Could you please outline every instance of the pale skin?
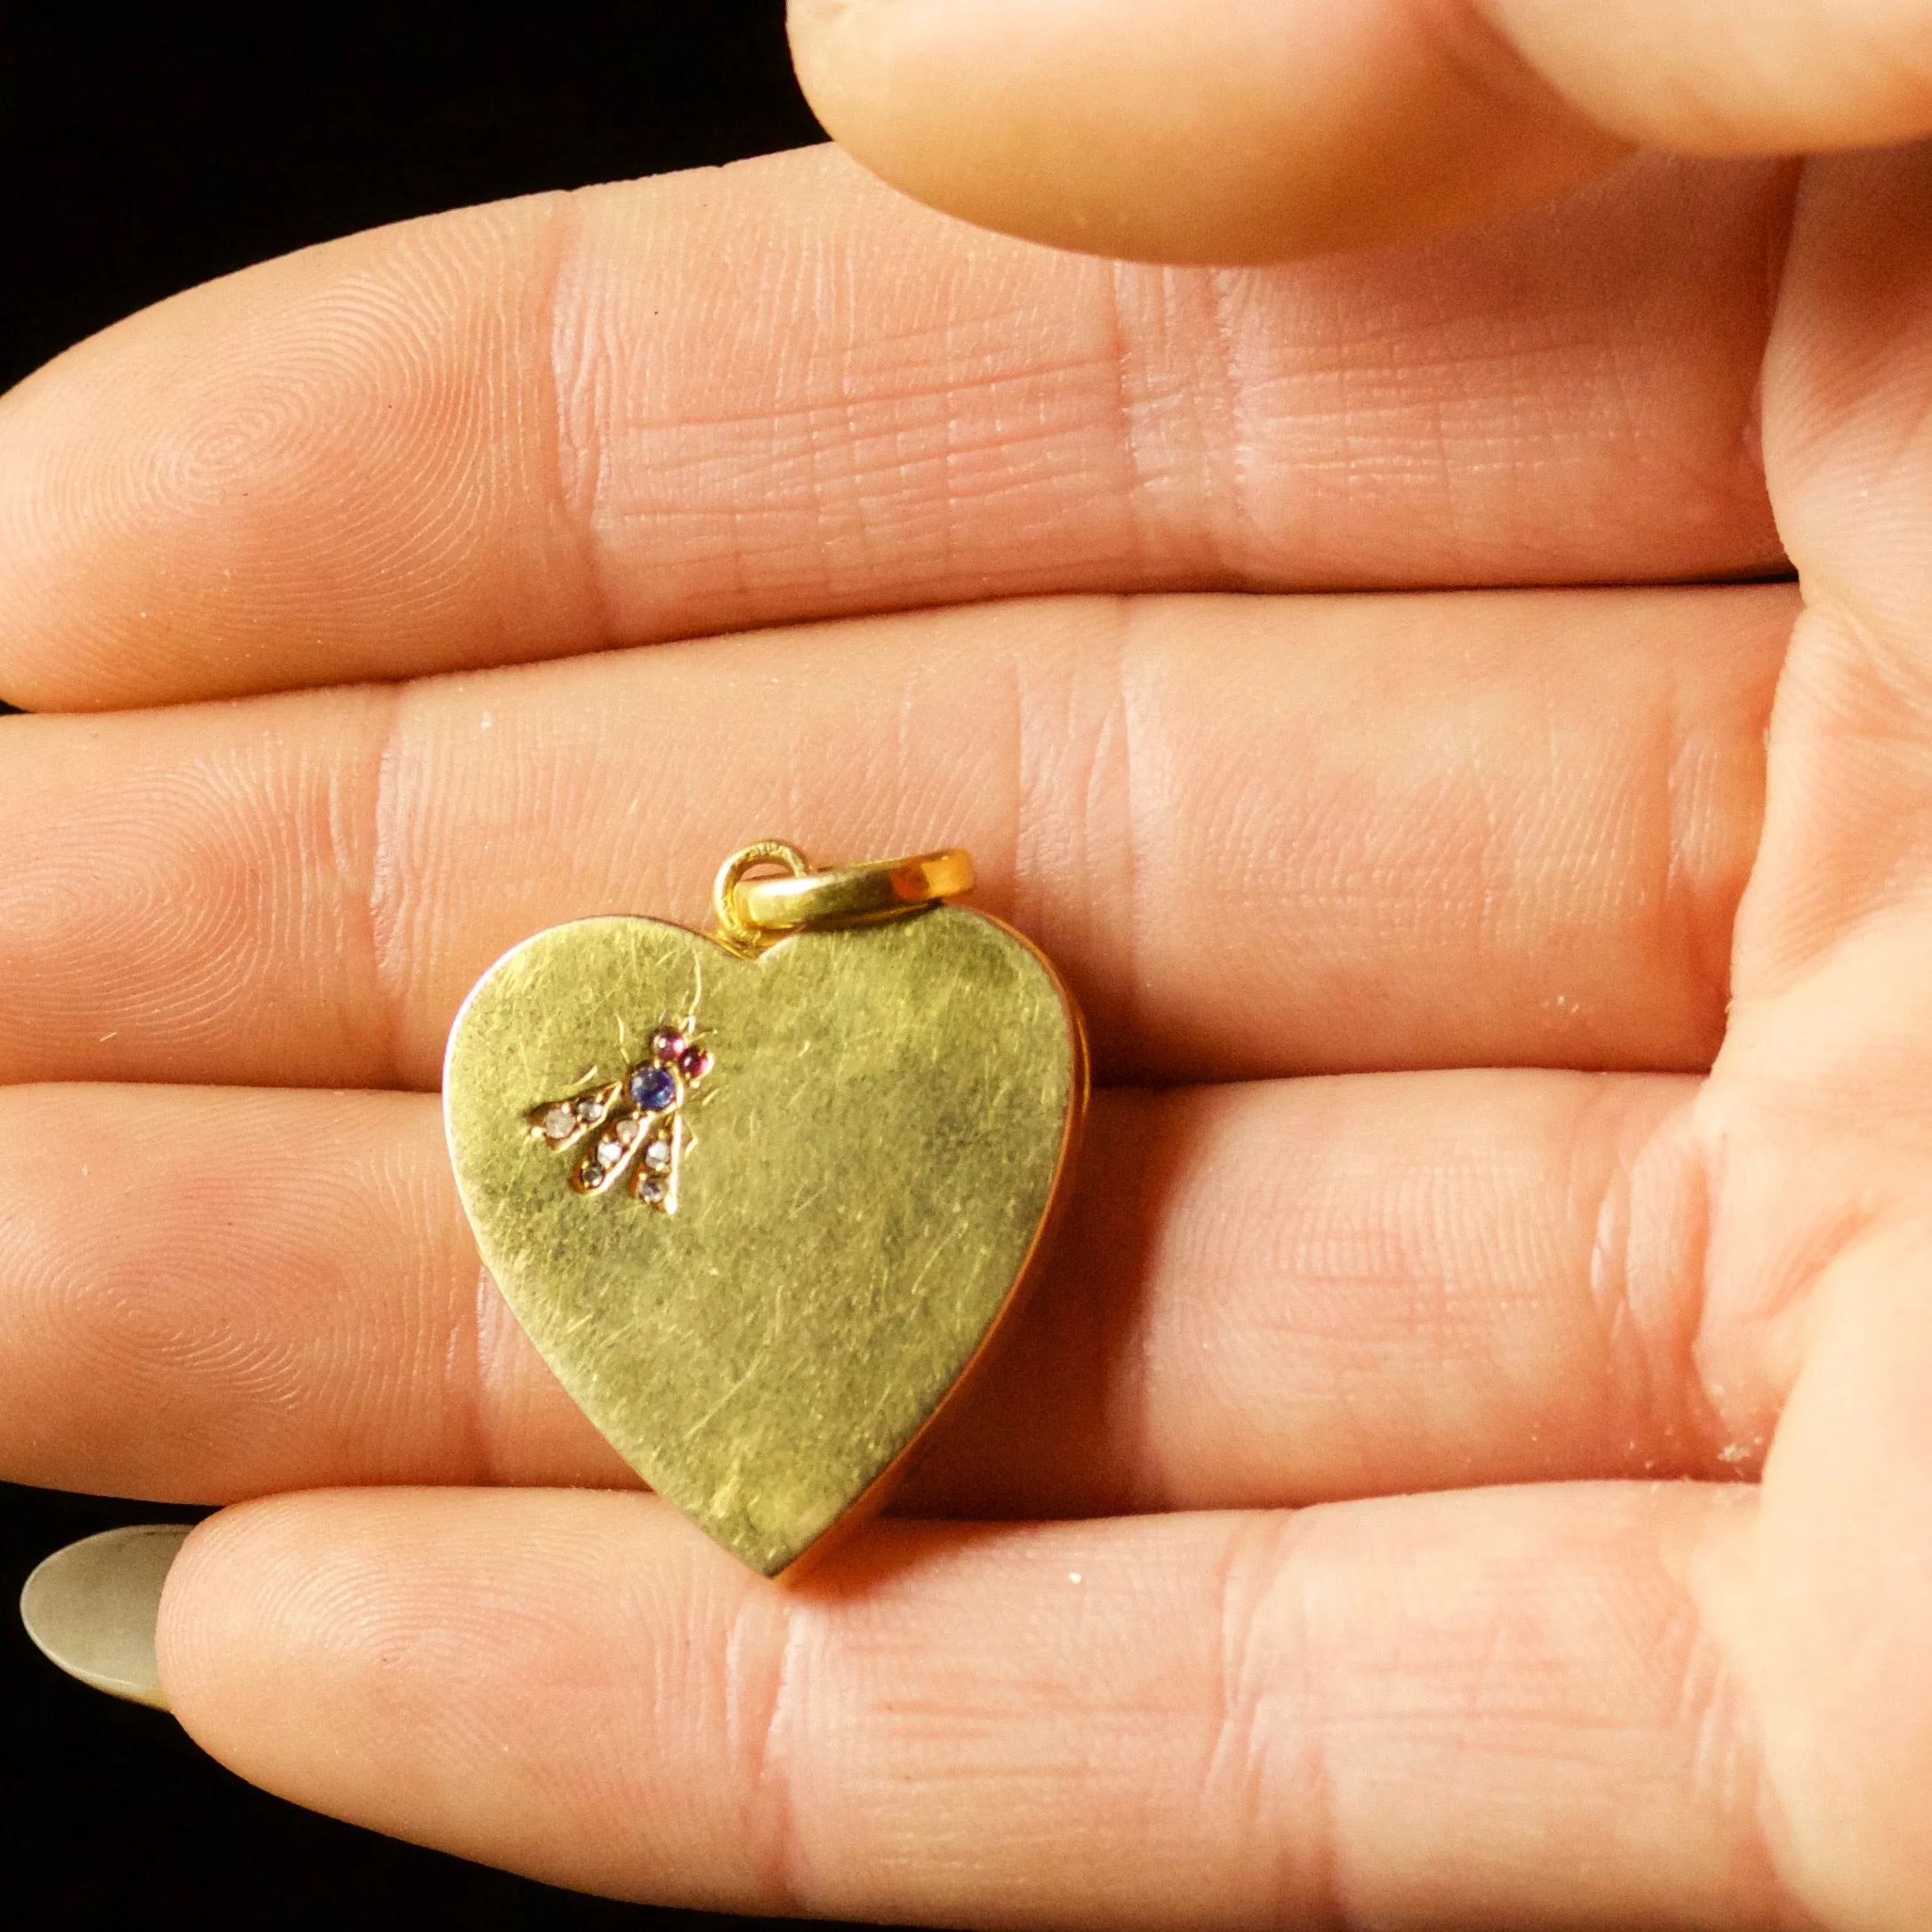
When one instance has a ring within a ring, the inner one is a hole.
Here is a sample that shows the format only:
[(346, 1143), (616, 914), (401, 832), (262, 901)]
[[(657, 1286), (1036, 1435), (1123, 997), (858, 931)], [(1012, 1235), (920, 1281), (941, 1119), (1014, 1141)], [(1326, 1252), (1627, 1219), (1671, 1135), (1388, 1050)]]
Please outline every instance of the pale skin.
[[(914, 206), (835, 150), (442, 216), (270, 264), (141, 314), (53, 363), (0, 403), (0, 691), (41, 715), (8, 721), (0, 777), (0, 1475), (175, 1501), (236, 1502), (190, 1539), (164, 1599), (158, 1655), (179, 1720), (238, 1772), (309, 1806), (561, 1883), (666, 1902), (971, 1925), (1577, 1924), (1923, 1928), (1932, 1913), (1932, 152), (1895, 145), (1932, 130), (1932, 7), (1634, 0), (1614, 4), (902, 0), (796, 8), (800, 69), (832, 132), (887, 179), (985, 224), (1149, 258), (1057, 254)], [(456, 1003), (506, 945), (573, 914), (629, 908), (698, 921), (718, 857), (772, 833), (832, 859), (966, 844), (997, 911), (1059, 961), (1091, 1017), (1100, 1088), (1066, 1238), (1008, 1351), (886, 1520), (794, 1590), (755, 1579), (634, 1486), (535, 1357), (481, 1272), (450, 1181), (433, 1088)]]

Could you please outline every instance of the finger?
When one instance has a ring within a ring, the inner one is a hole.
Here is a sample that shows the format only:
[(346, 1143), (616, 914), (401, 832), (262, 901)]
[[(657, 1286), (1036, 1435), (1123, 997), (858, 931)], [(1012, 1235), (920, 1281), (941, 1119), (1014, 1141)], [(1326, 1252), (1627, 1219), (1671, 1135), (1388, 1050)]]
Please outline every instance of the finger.
[(1800, 1035), (1830, 1046), (1845, 1111), (1833, 1124), (1864, 1131), (1882, 1118), (1920, 1117), (1927, 1073), (1925, 978), (1918, 968), (1932, 890), (1932, 629), (1925, 621), (1932, 559), (1922, 529), (1932, 459), (1919, 435), (1932, 367), (1932, 229), (1922, 211), (1932, 181), (1932, 149), (1820, 164), (1809, 183), (1790, 272), (1785, 310), (1766, 369), (1773, 451), (1806, 577), (1806, 597), (1773, 736), (1778, 782), (1741, 961), (1751, 1040)]
[(886, 193), (828, 150), (704, 174), (447, 215), (311, 250), (165, 303), (60, 359), (0, 404), (0, 693), (32, 709), (93, 709), (427, 671), (825, 615), (1040, 591), (1643, 580), (1760, 572), (1782, 564), (1749, 434), (1784, 188), (1764, 171), (1642, 169), (1581, 207), (1444, 251), (1225, 279), (1124, 271), (969, 235)]
[[(1756, 1327), (1714, 1319), (1702, 1303), (1703, 1158), (1688, 1080), (1478, 1072), (1098, 1095), (1066, 1225), (1008, 1343), (938, 1431), (901, 1501), (913, 1513), (1003, 1517), (1283, 1504), (1471, 1483), (1608, 1474), (1719, 1475), (1756, 1461), (1757, 1443), (1725, 1434), (1711, 1389), (1773, 1414), (1781, 1397)], [(0, 1099), (0, 1169), (12, 1176), (0, 1224), (0, 1468), (10, 1480), (195, 1503), (351, 1482), (623, 1484), (629, 1475), (543, 1366), (480, 1268), (450, 1180), (435, 1100), (402, 1095), (77, 1087), (13, 1091)]]
[(391, 1833), (589, 1890), (715, 1908), (984, 1925), (1506, 1923), (1768, 1925), (1790, 1915), (1766, 1847), (1749, 1724), (1701, 1615), (1707, 1571), (1730, 1568), (1756, 1507), (1749, 1490), (1652, 1486), (1502, 1491), (1344, 1506), (1297, 1517), (1184, 1517), (1007, 1530), (885, 1525), (795, 1590), (752, 1579), (646, 1498), (329, 1491), (242, 1507), (199, 1529), (169, 1576), (158, 1637), (163, 1684), (190, 1733), (232, 1768), (289, 1798)]
[(791, 0), (790, 31), (799, 77), (819, 120), (850, 153), (904, 192), (967, 220), (1059, 247), (1178, 263), (1251, 263), (1447, 231), (1574, 187), (1628, 156), (1629, 144), (1591, 122), (1526, 62), (1478, 6), (1406, 4), (1402, 0), (1323, 0), (1292, 7), (1233, 0), (1084, 0), (1043, 11), (1021, 0), (976, 0), (972, 5)]
[(454, 1192), (434, 1099), (395, 1094), (78, 1086), (0, 1090), (0, 1145), (16, 1163), (0, 1207), (0, 1384), (7, 1389), (0, 1445), (6, 1480), (101, 1493), (219, 1500), (329, 1481), (630, 1482), (629, 1472), (555, 1384), (482, 1269)]
[(1733, 1150), (1717, 1235), (1734, 1294), (1798, 1364), (1810, 1343), (1812, 1284), (1825, 1263), (1891, 1205), (1921, 1205), (1932, 1058), (1932, 633), (1926, 618), (1932, 571), (1923, 513), (1932, 479), (1923, 427), (1932, 371), (1932, 229), (1922, 212), (1932, 186), (1932, 151), (1924, 148), (1818, 162), (1809, 172), (1766, 383), (1767, 448), (1806, 589), (1767, 742), (1767, 798), (1763, 845), (1737, 931), (1735, 1001), (1712, 1118)]
[(1730, 1477), (1754, 1471), (1786, 1391), (1781, 1360), (1755, 1327), (1705, 1303), (1706, 1141), (1696, 1117), (1697, 1081), (1522, 1071), (1370, 1076), (1100, 1097), (1069, 1216), (1037, 1301), (912, 1476), (896, 1507), (904, 1514), (1011, 1517), (1288, 1506), (1480, 1484), (1616, 1476)]
[(1932, 1448), (1923, 1393), (1932, 1355), (1926, 1311), (1932, 986), (1924, 967), (1932, 937), (1932, 555), (1924, 521), (1932, 467), (1925, 430), (1932, 365), (1932, 153), (1924, 148), (1817, 164), (1808, 176), (1766, 377), (1767, 448), (1807, 592), (1774, 722), (1764, 854), (1739, 932), (1739, 1008), (1713, 1115), (1734, 1151), (1728, 1207), (1717, 1231), (1758, 1322), (1784, 1331), (1794, 1387), (1766, 1474), (1764, 1531), (1752, 1582), (1728, 1611), (1763, 1710), (1767, 1760), (1810, 1904), (1828, 1921), (1916, 1924), (1932, 1909), (1922, 1791), (1932, 1766), (1932, 1697), (1920, 1639), (1932, 1595), (1922, 1498)]
[[(1399, 598), (1042, 603), (693, 645), (389, 692), (328, 693), (101, 719), (11, 719), (0, 805), (0, 1077), (434, 1086), (451, 1018), (472, 982), (504, 949), (545, 926), (585, 914), (636, 909), (704, 924), (715, 866), (750, 837), (781, 832), (826, 861), (965, 844), (980, 865), (979, 905), (1011, 919), (1060, 963), (1087, 1011), (1102, 1074), (1168, 1078), (1479, 1062), (1690, 1068), (1707, 1062), (1722, 1031), (1730, 919), (1756, 844), (1763, 725), (1792, 598), (1772, 589)], [(45, 800), (62, 800), (58, 837), (38, 831)]]
[(1773, 154), (1896, 142), (1932, 131), (1932, 6), (1924, 0), (1863, 0), (1828, 9), (1799, 0), (1626, 0), (1583, 8), (1568, 0), (1318, 0), (1290, 7), (1238, 0), (1092, 0), (1043, 9), (1022, 0), (791, 0), (789, 20), (799, 74), (819, 119), (858, 159), (922, 201), (988, 226), (1057, 245), (1173, 262), (1252, 262), (1443, 230), (1519, 207), (1609, 169), (1636, 144), (1698, 154)]
[(1823, 1923), (1912, 1925), (1932, 1912), (1922, 1794), (1932, 1769), (1932, 1689), (1920, 1641), (1932, 1602), (1932, 1555), (1922, 1523), (1924, 1484), (1932, 1453), (1924, 1393), (1932, 1352), (1925, 1285), (1932, 1231), (1925, 1225), (1926, 1163), (1915, 1161), (1900, 1214), (1880, 1217), (1842, 1244), (1820, 1271), (1808, 1328), (1811, 1345), (1766, 1471), (1762, 1525), (1749, 1573), (1719, 1604), (1761, 1712), (1769, 1786), (1791, 1825), (1790, 1866)]

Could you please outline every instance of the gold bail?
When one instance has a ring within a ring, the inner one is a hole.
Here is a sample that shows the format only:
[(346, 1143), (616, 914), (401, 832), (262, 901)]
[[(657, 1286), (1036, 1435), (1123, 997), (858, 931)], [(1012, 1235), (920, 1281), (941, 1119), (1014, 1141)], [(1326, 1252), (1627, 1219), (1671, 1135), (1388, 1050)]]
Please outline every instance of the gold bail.
[[(970, 854), (957, 848), (816, 871), (801, 851), (783, 840), (763, 840), (735, 851), (719, 869), (714, 887), (714, 910), (721, 936), (741, 949), (757, 951), (787, 932), (808, 927), (842, 926), (901, 916), (970, 891), (975, 879)], [(783, 868), (775, 875), (752, 878), (746, 875), (760, 866)]]

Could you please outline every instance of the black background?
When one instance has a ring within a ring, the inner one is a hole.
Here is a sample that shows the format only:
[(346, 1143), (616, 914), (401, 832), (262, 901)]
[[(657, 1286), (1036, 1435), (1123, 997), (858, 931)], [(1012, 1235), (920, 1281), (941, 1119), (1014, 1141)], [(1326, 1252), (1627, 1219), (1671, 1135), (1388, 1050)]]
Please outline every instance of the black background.
[[(120, 4), (110, 7), (0, 0), (0, 385), (9, 385), (76, 339), (169, 292), (271, 255), (382, 222), (494, 198), (727, 160), (822, 138), (791, 77), (779, 0), (631, 0), (625, 6), (502, 0), (491, 7)], [(64, 1679), (31, 1650), (10, 1607), (31, 1564), (64, 1541), (116, 1524), (192, 1513), (0, 1487), (0, 1922), (24, 1927), (218, 1926), (721, 1927), (736, 1921), (624, 1907), (549, 1890), (315, 1817), (250, 1790), (204, 1757), (166, 1717), (113, 1702)]]

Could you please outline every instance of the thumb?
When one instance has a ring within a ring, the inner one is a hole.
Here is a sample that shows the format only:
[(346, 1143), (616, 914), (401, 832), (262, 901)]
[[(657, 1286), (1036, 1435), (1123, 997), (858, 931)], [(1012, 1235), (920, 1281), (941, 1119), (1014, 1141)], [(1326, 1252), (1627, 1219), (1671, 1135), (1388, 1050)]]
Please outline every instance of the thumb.
[(1060, 246), (1164, 261), (1255, 261), (1441, 231), (1522, 205), (1583, 182), (1639, 144), (1701, 154), (1782, 153), (1899, 142), (1932, 130), (1932, 0), (791, 0), (789, 24), (800, 80), (821, 120), (862, 162), (915, 198), (977, 223)]

